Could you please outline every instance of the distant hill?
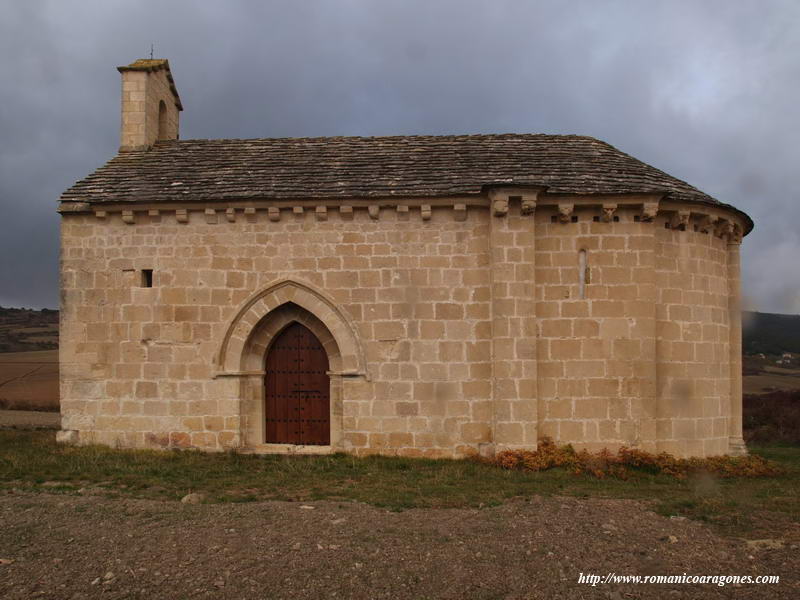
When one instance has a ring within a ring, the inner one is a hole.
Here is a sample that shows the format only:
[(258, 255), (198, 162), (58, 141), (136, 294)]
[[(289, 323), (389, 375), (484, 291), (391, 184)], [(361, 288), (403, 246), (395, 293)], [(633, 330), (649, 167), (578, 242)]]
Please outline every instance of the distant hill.
[(786, 352), (800, 355), (800, 315), (787, 315), (744, 311), (742, 316), (743, 320), (743, 354), (752, 354), (762, 353), (769, 355), (779, 355)]
[(37, 310), (21, 308), (6, 308), (0, 307), (0, 353), (13, 352), (22, 352), (58, 349), (58, 335), (59, 311), (49, 309)]

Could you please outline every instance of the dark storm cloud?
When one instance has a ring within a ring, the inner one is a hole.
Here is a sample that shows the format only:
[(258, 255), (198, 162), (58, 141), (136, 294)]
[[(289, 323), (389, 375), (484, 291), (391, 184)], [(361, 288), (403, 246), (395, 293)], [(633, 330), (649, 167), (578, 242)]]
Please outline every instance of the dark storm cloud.
[(798, 209), (795, 171), (800, 157), (794, 138), (800, 126), (796, 105), (800, 83), (800, 6), (795, 2), (503, 2), (430, 1), (207, 2), (0, 2), (0, 133), (0, 207), (4, 216), (0, 223), (0, 305), (56, 306), (58, 226), (54, 203), (62, 190), (110, 158), (118, 146), (119, 77), (114, 67), (147, 55), (152, 41), (158, 57), (169, 57), (185, 109), (180, 130), (183, 138), (506, 132), (580, 133), (596, 136), (750, 213), (757, 227), (742, 245), (746, 296), (754, 307), (769, 311), (800, 312)]

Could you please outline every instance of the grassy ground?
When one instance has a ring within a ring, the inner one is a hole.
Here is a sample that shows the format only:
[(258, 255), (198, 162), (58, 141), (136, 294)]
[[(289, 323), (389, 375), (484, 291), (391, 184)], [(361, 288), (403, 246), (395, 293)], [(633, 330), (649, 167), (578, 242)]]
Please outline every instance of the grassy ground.
[(358, 501), (390, 509), (474, 507), (498, 504), (510, 498), (543, 495), (583, 496), (651, 500), (657, 513), (701, 519), (729, 531), (778, 527), (800, 521), (800, 447), (765, 447), (752, 450), (778, 462), (786, 468), (785, 476), (756, 479), (717, 479), (710, 476), (681, 481), (669, 477), (644, 474), (626, 481), (596, 479), (556, 470), (539, 473), (507, 471), (472, 460), (430, 460), (387, 457), (356, 458), (348, 455), (315, 457), (261, 456), (187, 452), (118, 450), (102, 447), (72, 447), (55, 444), (53, 432), (0, 431), (0, 487), (73, 493), (79, 488), (93, 488), (107, 494), (175, 500), (190, 492), (203, 492), (211, 502), (242, 502), (268, 499), (305, 501), (322, 499)]

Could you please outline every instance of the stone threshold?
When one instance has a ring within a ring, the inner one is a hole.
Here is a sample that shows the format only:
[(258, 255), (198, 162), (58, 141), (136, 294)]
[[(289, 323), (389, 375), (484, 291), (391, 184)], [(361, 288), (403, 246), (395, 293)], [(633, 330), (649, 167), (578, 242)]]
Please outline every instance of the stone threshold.
[(275, 454), (298, 455), (327, 455), (335, 453), (337, 451), (333, 446), (327, 445), (305, 445), (283, 444), (259, 444), (253, 446), (241, 447), (238, 451), (244, 454)]

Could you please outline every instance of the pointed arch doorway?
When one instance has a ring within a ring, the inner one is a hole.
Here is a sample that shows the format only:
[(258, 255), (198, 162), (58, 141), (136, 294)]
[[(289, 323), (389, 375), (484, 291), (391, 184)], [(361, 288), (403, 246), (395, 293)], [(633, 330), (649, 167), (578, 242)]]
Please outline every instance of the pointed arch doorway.
[(265, 360), (265, 442), (269, 444), (319, 445), (326, 446), (330, 444), (330, 384), (328, 355), (317, 337), (301, 323), (294, 321), (278, 335), (268, 349)]

